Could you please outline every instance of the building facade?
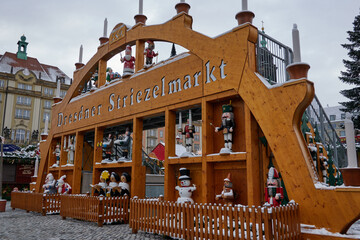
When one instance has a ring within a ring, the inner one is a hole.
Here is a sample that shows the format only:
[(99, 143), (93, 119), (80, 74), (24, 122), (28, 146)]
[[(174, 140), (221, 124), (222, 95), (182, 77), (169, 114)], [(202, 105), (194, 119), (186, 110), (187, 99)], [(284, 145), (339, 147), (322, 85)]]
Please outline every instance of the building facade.
[[(27, 57), (27, 46), (26, 37), (22, 36), (18, 43), (18, 49), (17, 53), (6, 52), (0, 56), (0, 118), (1, 134), (6, 138), (5, 142), (20, 145), (36, 143), (40, 140), (40, 134), (44, 131), (46, 118), (51, 119), (51, 107), (54, 102), (53, 99), (57, 94), (63, 99), (72, 81), (64, 72), (57, 67), (41, 63), (35, 58)], [(60, 89), (57, 91), (57, 83), (60, 82)]]

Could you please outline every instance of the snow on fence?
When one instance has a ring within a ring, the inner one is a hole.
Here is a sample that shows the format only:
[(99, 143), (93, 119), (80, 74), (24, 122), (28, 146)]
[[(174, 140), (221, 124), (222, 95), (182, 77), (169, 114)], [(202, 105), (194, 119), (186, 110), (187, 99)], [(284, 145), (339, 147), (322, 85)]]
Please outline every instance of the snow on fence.
[(180, 204), (172, 202), (158, 201), (150, 201), (146, 199), (130, 199), (130, 226), (135, 234), (139, 230), (145, 231), (150, 233), (163, 234), (174, 238), (187, 239), (300, 239), (299, 209), (298, 204), (292, 204), (275, 208), (238, 206), (228, 206), (205, 204)]
[(59, 194), (55, 194), (47, 195), (42, 193), (22, 192), (17, 191), (13, 191), (11, 194), (11, 205), (12, 209), (18, 208), (21, 209), (28, 211), (26, 212), (32, 211), (42, 213), (42, 215), (45, 215), (49, 213), (59, 213), (60, 211), (60, 196)]
[(105, 223), (107, 224), (115, 222), (119, 222), (128, 223), (129, 217), (129, 201), (128, 197), (100, 197), (80, 195), (61, 195), (61, 205), (60, 214), (64, 220), (67, 217), (93, 222), (97, 222), (100, 227)]

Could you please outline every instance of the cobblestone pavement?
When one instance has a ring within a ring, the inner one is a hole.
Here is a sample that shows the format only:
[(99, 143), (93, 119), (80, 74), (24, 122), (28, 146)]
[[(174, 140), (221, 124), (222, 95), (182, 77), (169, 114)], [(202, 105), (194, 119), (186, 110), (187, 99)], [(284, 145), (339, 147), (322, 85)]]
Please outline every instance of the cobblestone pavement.
[(159, 235), (150, 234), (140, 231), (136, 234), (132, 234), (128, 224), (106, 225), (102, 227), (98, 227), (97, 223), (77, 220), (69, 218), (63, 221), (60, 215), (51, 215), (43, 216), (39, 213), (33, 212), (28, 213), (24, 210), (18, 209), (12, 210), (10, 206), (10, 202), (7, 203), (5, 212), (0, 212), (0, 240), (33, 240), (42, 239), (40, 240), (84, 239), (88, 240), (93, 239), (111, 239), (113, 240), (118, 239), (133, 240), (137, 239), (141, 240), (164, 239), (164, 237)]

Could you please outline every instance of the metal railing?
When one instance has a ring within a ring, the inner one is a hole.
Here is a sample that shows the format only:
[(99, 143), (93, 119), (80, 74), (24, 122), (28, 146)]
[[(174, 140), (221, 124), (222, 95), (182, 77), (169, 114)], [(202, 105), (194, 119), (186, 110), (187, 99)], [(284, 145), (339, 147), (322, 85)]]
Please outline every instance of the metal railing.
[[(290, 79), (285, 67), (293, 62), (293, 53), (291, 48), (281, 43), (262, 32), (258, 31), (258, 41), (256, 45), (257, 72), (260, 73), (271, 85), (283, 83)], [(319, 126), (320, 140), (331, 151), (334, 162), (337, 167), (347, 167), (347, 161), (346, 150), (331, 123), (315, 94), (315, 96), (310, 106), (305, 110), (310, 120), (311, 124), (315, 129), (318, 124)]]
[(270, 84), (282, 83), (289, 80), (289, 76), (286, 70), (286, 66), (292, 63), (293, 55), (291, 48), (290, 48), (267, 35), (263, 32), (259, 31), (258, 42), (256, 46), (257, 71), (264, 77), (265, 77)]
[(331, 150), (334, 163), (336, 167), (341, 168), (347, 166), (347, 155), (346, 150), (339, 137), (331, 122), (325, 112), (319, 100), (316, 95), (315, 96), (312, 102), (305, 112), (307, 115), (312, 126), (318, 129), (319, 135), (321, 141), (327, 148), (330, 152)]

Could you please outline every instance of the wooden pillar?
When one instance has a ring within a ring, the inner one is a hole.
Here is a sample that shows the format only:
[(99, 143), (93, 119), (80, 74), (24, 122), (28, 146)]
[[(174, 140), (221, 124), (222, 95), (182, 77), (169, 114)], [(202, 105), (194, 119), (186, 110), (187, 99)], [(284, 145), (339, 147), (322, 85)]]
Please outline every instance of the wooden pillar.
[[(206, 98), (202, 98), (202, 103), (202, 155), (205, 156), (213, 153), (213, 143), (212, 143), (214, 131), (213, 127), (209, 124), (213, 122), (213, 107), (211, 103), (206, 102)], [(209, 163), (205, 161), (202, 161), (202, 186), (203, 184), (202, 191), (202, 202), (214, 202), (214, 182), (213, 177), (214, 179), (213, 163)]]
[(101, 162), (102, 160), (102, 147), (98, 146), (101, 144), (102, 144), (103, 138), (103, 133), (104, 129), (102, 128), (96, 127), (95, 129), (94, 146), (94, 150), (93, 169), (93, 173), (92, 184), (94, 185), (98, 183), (99, 181), (99, 179), (95, 177), (97, 176), (95, 173), (96, 162)]
[(175, 156), (175, 136), (176, 116), (176, 112), (166, 109), (165, 114), (165, 143), (166, 141), (165, 148), (165, 162), (164, 167), (165, 165), (164, 187), (164, 194), (165, 192), (164, 200), (169, 201), (176, 201), (175, 185), (176, 187), (175, 166), (170, 164), (169, 163), (169, 157), (171, 156)]
[(136, 43), (136, 55), (135, 60), (136, 58), (135, 65), (135, 72), (136, 72), (144, 67), (144, 55), (145, 45), (145, 41), (141, 40), (137, 40)]
[(259, 144), (258, 127), (256, 121), (252, 115), (248, 106), (244, 103), (245, 125), (245, 135), (247, 158), (246, 157), (247, 180), (248, 185), (247, 188), (247, 197), (249, 206), (255, 205), (256, 206), (261, 206), (261, 193), (260, 186), (261, 188), (260, 179), (261, 179), (260, 172), (260, 163), (259, 148)]
[(66, 150), (64, 144), (65, 135), (62, 135), (61, 138), (61, 151), (60, 156), (59, 167), (61, 167), (61, 165), (65, 165), (66, 164), (67, 156), (67, 152), (64, 150)]
[(135, 117), (134, 116), (133, 123), (133, 139), (132, 154), (131, 185), (131, 197), (137, 196), (140, 198), (144, 198), (145, 196), (146, 172), (146, 167), (142, 165), (142, 140), (143, 124), (143, 120), (139, 118)]
[(105, 85), (106, 81), (106, 76), (107, 62), (106, 60), (100, 59), (98, 63), (98, 87)]
[(81, 184), (82, 168), (83, 150), (83, 146), (84, 134), (79, 132), (76, 132), (75, 142), (74, 165), (73, 175), (72, 192), (74, 194), (79, 194), (81, 190)]

